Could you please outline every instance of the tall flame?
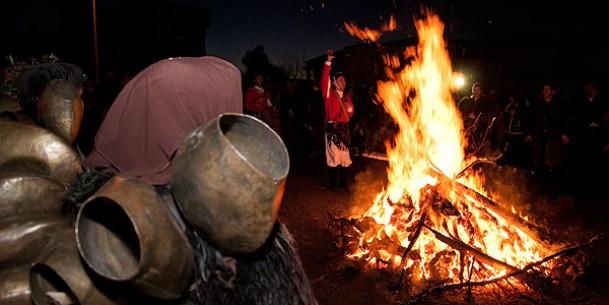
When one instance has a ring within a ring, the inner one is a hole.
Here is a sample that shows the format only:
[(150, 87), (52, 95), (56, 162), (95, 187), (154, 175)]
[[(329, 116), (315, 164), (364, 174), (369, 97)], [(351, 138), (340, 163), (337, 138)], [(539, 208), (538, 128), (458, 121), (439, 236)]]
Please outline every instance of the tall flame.
[(390, 199), (396, 201), (403, 197), (404, 190), (416, 200), (420, 189), (431, 182), (427, 177), (429, 160), (450, 176), (454, 176), (462, 168), (464, 155), (464, 142), (461, 132), (463, 124), (451, 96), (452, 72), (451, 64), (442, 35), (444, 26), (436, 15), (427, 19), (417, 20), (416, 26), (420, 38), (418, 49), (408, 49), (405, 54), (413, 59), (412, 64), (396, 74), (391, 68), (386, 71), (391, 81), (380, 83), (378, 87), (379, 96), (384, 102), (385, 109), (395, 120), (401, 129), (395, 140), (395, 147), (388, 149), (388, 156), (390, 161), (389, 180), (389, 189)]
[[(438, 16), (429, 13), (427, 17), (415, 22), (419, 38), (418, 47), (405, 50), (404, 55), (410, 63), (400, 70), (400, 60), (397, 56), (385, 55), (386, 73), (390, 81), (378, 82), (378, 95), (387, 111), (398, 125), (399, 130), (392, 143), (387, 145), (389, 165), (387, 189), (378, 194), (374, 204), (365, 214), (383, 226), (382, 232), (364, 234), (360, 244), (364, 250), (366, 244), (384, 234), (398, 241), (404, 248), (409, 245), (413, 229), (424, 214), (434, 230), (461, 242), (511, 266), (520, 267), (540, 259), (545, 250), (542, 245), (489, 209), (475, 198), (464, 196), (459, 197), (450, 189), (443, 194), (458, 212), (458, 216), (449, 216), (434, 211), (427, 205), (431, 200), (425, 197), (429, 192), (429, 187), (442, 187), (438, 171), (452, 180), (465, 165), (463, 123), (450, 92), (454, 75), (443, 34), (444, 26)], [(410, 268), (415, 278), (424, 279), (438, 277), (455, 282), (464, 276), (474, 279), (486, 279), (504, 274), (507, 270), (496, 265), (483, 266), (481, 262), (454, 249), (439, 240), (430, 229), (423, 229), (411, 251), (413, 259), (406, 258), (405, 268)], [(479, 176), (470, 175), (456, 180), (484, 194), (483, 181)], [(400, 257), (388, 257), (385, 250), (382, 261), (398, 263)], [(472, 266), (472, 274), (463, 274), (463, 262)], [(352, 257), (359, 257), (363, 253), (355, 253)]]

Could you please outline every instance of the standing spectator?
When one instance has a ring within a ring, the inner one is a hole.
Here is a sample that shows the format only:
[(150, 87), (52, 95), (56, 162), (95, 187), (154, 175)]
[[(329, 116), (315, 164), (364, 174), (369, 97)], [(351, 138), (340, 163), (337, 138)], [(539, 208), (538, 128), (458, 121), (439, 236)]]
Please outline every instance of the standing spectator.
[(278, 131), (278, 126), (274, 126), (274, 109), (271, 100), (271, 96), (269, 92), (264, 89), (264, 77), (261, 73), (254, 76), (254, 82), (253, 86), (247, 89), (244, 98), (244, 107), (245, 113), (255, 116), (277, 131)]
[(285, 83), (285, 87), (281, 92), (278, 99), (279, 103), (279, 114), (281, 130), (281, 136), (290, 154), (291, 160), (294, 161), (300, 158), (301, 149), (299, 149), (301, 143), (298, 139), (297, 134), (301, 119), (301, 111), (298, 111), (303, 103), (301, 95), (297, 94), (297, 87), (294, 81), (289, 80)]
[(528, 169), (530, 165), (530, 149), (529, 145), (530, 141), (525, 140), (530, 132), (530, 112), (526, 105), (526, 99), (522, 94), (515, 93), (510, 96), (509, 101), (505, 108), (502, 125), (503, 125), (504, 153), (503, 161), (507, 163), (524, 169)]
[(302, 129), (303, 133), (302, 139), (307, 158), (316, 160), (322, 156), (325, 151), (324, 147), (325, 143), (323, 139), (325, 120), (324, 115), (324, 102), (318, 82), (306, 84), (310, 87), (306, 91), (306, 95), (304, 100)]
[(556, 176), (564, 167), (567, 155), (567, 147), (571, 140), (569, 127), (563, 101), (558, 98), (555, 86), (547, 82), (543, 87), (541, 100), (538, 103), (534, 112), (535, 126), (533, 130), (532, 139), (534, 144), (533, 149), (533, 162), (534, 172), (541, 174), (547, 174), (551, 176)]
[[(578, 104), (576, 129), (578, 142), (577, 146), (575, 170), (580, 178), (586, 177), (590, 175), (598, 175), (604, 173), (603, 158), (603, 150), (608, 138), (609, 132), (607, 119), (609, 115), (607, 105), (599, 96), (598, 92), (594, 83), (589, 82), (584, 85), (583, 97)], [(581, 187), (582, 193), (588, 193), (590, 189), (598, 189), (604, 181), (602, 179), (578, 179), (577, 181), (586, 181)]]
[(476, 154), (484, 148), (488, 152), (491, 148), (491, 140), (495, 141), (498, 136), (498, 130), (494, 121), (498, 118), (500, 112), (495, 101), (488, 98), (483, 94), (483, 89), (481, 83), (474, 83), (472, 87), (472, 95), (461, 99), (458, 104), (458, 107), (463, 119), (464, 127), (467, 139), (467, 153), (472, 154)]
[(607, 106), (599, 97), (597, 89), (593, 83), (587, 83), (584, 87), (584, 97), (578, 106), (579, 110), (578, 120), (578, 131), (581, 145), (582, 153), (580, 156), (587, 155), (589, 161), (596, 162), (602, 150), (602, 135), (608, 131), (603, 129), (605, 129), (605, 117), (607, 113)]

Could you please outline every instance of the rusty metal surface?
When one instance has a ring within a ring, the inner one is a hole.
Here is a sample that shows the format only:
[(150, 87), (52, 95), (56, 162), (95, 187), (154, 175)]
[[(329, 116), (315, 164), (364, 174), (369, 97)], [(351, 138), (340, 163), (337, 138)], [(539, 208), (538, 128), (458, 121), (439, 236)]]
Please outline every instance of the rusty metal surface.
[(63, 197), (67, 188), (60, 183), (50, 178), (41, 176), (29, 175), (4, 175), (0, 174), (0, 220), (12, 216), (30, 213), (43, 213), (60, 214), (63, 201)]
[(64, 184), (70, 184), (81, 170), (81, 161), (75, 150), (59, 137), (46, 129), (21, 123), (4, 120), (0, 120), (0, 173), (5, 173), (10, 172), (14, 174), (22, 173), (37, 174), (50, 177)]
[(173, 174), (171, 182), (176, 200), (186, 219), (223, 251), (229, 253), (244, 253), (253, 252), (263, 245), (269, 235), (276, 220), (283, 195), (286, 179), (289, 169), (289, 159), (287, 149), (278, 135), (264, 123), (253, 117), (240, 114), (223, 114), (208, 124), (198, 128), (189, 135), (176, 154), (173, 164)]
[(78, 88), (69, 81), (61, 79), (54, 79), (49, 83), (41, 93), (38, 105), (38, 121), (46, 128), (58, 135), (68, 143), (74, 143), (79, 130), (82, 118), (82, 114), (83, 102)]
[(86, 270), (79, 255), (73, 233), (73, 230), (68, 230), (55, 235), (52, 247), (53, 251), (46, 257), (35, 262), (29, 272), (29, 281), (33, 303), (37, 305), (44, 305), (49, 304), (49, 293), (61, 293), (64, 298), (70, 300), (70, 304), (93, 305), (105, 305), (118, 304), (115, 300), (105, 293), (99, 282), (94, 282)]
[(49, 249), (53, 244), (55, 236), (63, 232), (72, 232), (71, 219), (57, 215), (45, 214), (25, 214), (12, 217), (4, 218), (0, 220), (0, 269), (23, 264), (29, 264), (43, 257), (48, 254)]
[(31, 300), (30, 286), (28, 278), (29, 270), (29, 265), (23, 265), (0, 270), (0, 305), (28, 305), (33, 304)]
[(191, 247), (186, 237), (173, 218), (169, 209), (162, 201), (152, 186), (132, 180), (128, 180), (117, 176), (110, 180), (95, 194), (85, 202), (77, 217), (76, 224), (76, 232), (78, 248), (86, 264), (102, 277), (115, 281), (123, 282), (132, 286), (137, 293), (147, 296), (165, 299), (177, 299), (191, 283), (194, 260)]

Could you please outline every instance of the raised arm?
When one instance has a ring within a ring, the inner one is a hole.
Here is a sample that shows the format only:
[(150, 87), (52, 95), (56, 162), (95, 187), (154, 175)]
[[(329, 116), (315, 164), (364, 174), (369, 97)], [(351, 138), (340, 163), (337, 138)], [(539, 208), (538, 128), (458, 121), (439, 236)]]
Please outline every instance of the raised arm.
[(321, 77), (320, 89), (325, 101), (330, 95), (330, 90), (331, 86), (330, 79), (331, 64), (333, 57), (334, 59), (333, 51), (328, 49), (327, 54), (327, 58), (326, 62), (325, 62), (322, 70)]

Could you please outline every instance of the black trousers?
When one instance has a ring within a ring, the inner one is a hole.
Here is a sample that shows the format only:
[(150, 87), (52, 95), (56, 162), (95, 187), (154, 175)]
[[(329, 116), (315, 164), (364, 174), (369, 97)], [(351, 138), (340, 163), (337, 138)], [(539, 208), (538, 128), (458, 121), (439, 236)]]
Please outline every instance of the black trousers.
[(346, 188), (348, 184), (349, 176), (349, 168), (340, 166), (336, 167), (329, 167), (328, 165), (329, 185), (331, 188), (335, 188), (339, 187), (342, 188)]

